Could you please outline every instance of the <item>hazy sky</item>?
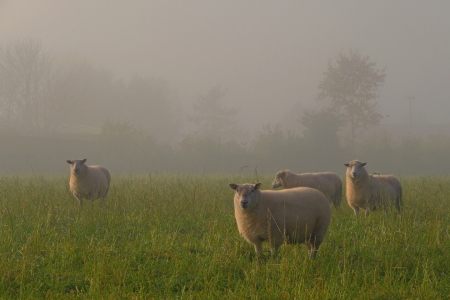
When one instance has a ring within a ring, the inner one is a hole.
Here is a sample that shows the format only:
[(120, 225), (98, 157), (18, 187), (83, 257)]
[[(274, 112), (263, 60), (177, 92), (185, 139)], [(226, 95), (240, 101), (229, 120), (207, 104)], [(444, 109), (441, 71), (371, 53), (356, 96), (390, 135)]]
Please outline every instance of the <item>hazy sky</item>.
[(414, 96), (413, 109), (420, 112), (431, 122), (447, 122), (450, 109), (450, 17), (450, 1), (263, 1), (259, 0), (195, 1), (125, 1), (107, 0), (103, 1), (85, 0), (70, 1), (58, 0), (0, 0), (0, 43), (10, 43), (22, 38), (33, 38), (41, 41), (45, 47), (59, 54), (73, 53), (89, 59), (95, 64), (112, 70), (119, 76), (127, 77), (133, 73), (165, 79), (176, 90), (181, 103), (188, 108), (199, 93), (205, 93), (216, 84), (228, 88), (227, 105), (241, 107), (240, 121), (243, 128), (260, 129), (264, 123), (281, 121), (297, 102), (306, 107), (314, 102), (318, 84), (329, 60), (342, 50), (358, 48), (363, 55), (368, 55), (380, 68), (387, 67), (387, 78), (379, 101), (383, 112), (391, 115), (385, 122), (399, 122), (408, 110), (407, 96)]

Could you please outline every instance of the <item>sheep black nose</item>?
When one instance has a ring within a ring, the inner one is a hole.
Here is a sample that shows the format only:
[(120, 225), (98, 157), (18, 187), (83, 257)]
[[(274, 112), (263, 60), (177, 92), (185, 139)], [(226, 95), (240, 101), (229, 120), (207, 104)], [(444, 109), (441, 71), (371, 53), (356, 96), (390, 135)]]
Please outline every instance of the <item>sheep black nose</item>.
[(353, 172), (352, 175), (355, 176), (357, 175), (357, 172)]

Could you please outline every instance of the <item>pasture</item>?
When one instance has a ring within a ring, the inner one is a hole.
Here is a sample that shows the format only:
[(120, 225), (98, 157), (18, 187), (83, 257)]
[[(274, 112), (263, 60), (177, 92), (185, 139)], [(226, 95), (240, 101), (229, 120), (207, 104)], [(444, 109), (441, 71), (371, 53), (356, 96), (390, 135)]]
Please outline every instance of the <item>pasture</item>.
[(69, 190), (69, 175), (53, 176), (0, 176), (0, 299), (47, 299), (142, 299), (339, 299), (437, 299), (450, 297), (450, 177), (402, 177), (404, 210), (402, 216), (396, 212), (373, 211), (368, 218), (362, 214), (355, 218), (344, 197), (340, 210), (332, 209), (332, 219), (327, 235), (315, 261), (309, 259), (305, 245), (283, 245), (277, 257), (271, 258), (268, 245), (264, 244), (264, 258), (262, 264), (257, 263), (254, 248), (239, 235), (235, 221), (233, 201), (234, 191), (229, 188), (228, 183), (263, 182), (262, 189), (269, 189), (274, 175), (237, 174), (195, 175), (149, 175), (113, 176), (109, 195), (103, 205), (98, 201), (86, 204), (82, 210)]

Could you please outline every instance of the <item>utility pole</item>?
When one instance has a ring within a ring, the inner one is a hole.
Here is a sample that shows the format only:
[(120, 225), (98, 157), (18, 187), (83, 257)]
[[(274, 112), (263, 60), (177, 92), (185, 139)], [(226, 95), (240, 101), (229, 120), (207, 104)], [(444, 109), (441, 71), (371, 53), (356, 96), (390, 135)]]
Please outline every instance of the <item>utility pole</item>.
[(411, 136), (412, 133), (412, 100), (416, 99), (414, 98), (416, 97), (410, 96), (405, 98), (408, 100), (409, 100), (409, 130)]

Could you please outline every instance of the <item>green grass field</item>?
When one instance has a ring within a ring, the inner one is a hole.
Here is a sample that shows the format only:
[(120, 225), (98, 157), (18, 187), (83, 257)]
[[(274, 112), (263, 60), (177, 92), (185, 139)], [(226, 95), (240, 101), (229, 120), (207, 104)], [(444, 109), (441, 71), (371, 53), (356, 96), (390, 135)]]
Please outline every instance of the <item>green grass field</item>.
[(258, 263), (252, 246), (239, 235), (235, 221), (233, 201), (234, 191), (229, 188), (228, 183), (263, 182), (263, 189), (269, 189), (274, 176), (229, 175), (183, 175), (113, 176), (109, 195), (103, 206), (99, 202), (87, 203), (82, 210), (69, 191), (68, 176), (0, 176), (0, 299), (69, 299), (73, 298), (118, 299), (148, 298), (161, 299), (443, 299), (450, 298), (450, 177), (402, 177), (404, 213), (377, 211), (366, 217), (362, 214), (356, 218), (344, 199), (340, 210), (332, 209), (332, 218), (328, 233), (315, 261), (309, 259), (305, 245), (284, 245), (276, 258), (271, 258), (268, 245), (264, 246), (265, 257), (262, 264)]

